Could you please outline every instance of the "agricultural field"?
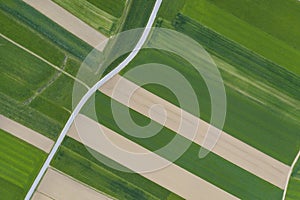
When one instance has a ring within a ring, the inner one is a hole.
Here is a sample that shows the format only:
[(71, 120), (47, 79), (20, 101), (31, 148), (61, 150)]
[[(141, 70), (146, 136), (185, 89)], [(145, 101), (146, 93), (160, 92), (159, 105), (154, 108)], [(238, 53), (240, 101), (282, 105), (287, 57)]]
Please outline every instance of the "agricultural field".
[[(267, 33), (285, 42), (289, 45), (299, 50), (300, 46), (300, 38), (299, 40), (300, 29), (298, 28), (300, 25), (299, 19), (300, 15), (300, 2), (296, 0), (286, 0), (288, 1), (275, 0), (271, 2), (267, 0), (258, 1), (258, 0), (250, 2), (246, 0), (239, 1), (235, 0), (230, 0), (225, 2), (220, 0), (209, 0), (205, 2), (209, 2), (215, 5), (219, 8), (237, 17), (251, 25), (258, 28)], [(187, 5), (188, 8), (188, 2)]]
[(114, 0), (110, 1), (100, 0), (86, 0), (95, 6), (103, 10), (111, 15), (112, 15), (118, 18), (121, 17), (123, 12), (126, 1), (127, 0)]
[[(71, 76), (75, 76), (82, 60), (92, 48), (77, 38), (70, 34), (42, 15), (21, 1), (8, 1), (0, 6), (1, 25), (8, 28), (2, 28), (0, 40), (1, 46), (0, 50), (3, 57), (1, 63), (1, 81), (1, 103), (0, 110), (1, 114), (9, 117), (39, 132), (52, 139), (56, 139), (71, 112), (71, 97), (74, 80)], [(121, 197), (130, 197), (133, 199), (136, 197), (158, 199), (158, 194), (173, 199), (182, 199), (176, 195), (136, 174), (131, 175), (124, 174), (112, 175), (111, 169), (108, 168), (104, 170), (99, 163), (97, 165), (79, 155), (72, 150), (62, 147), (62, 151), (67, 151), (66, 156), (62, 163), (54, 161), (58, 167), (62, 168), (70, 173), (75, 173), (70, 169), (75, 169), (83, 163), (91, 164), (95, 167), (95, 171), (85, 174), (79, 174), (79, 179), (87, 180), (85, 175), (90, 177), (98, 176), (108, 178), (103, 182), (106, 186), (113, 181), (114, 183), (114, 188), (110, 188), (100, 187), (95, 179), (87, 183), (97, 188), (109, 193), (117, 192), (113, 189), (118, 187), (123, 193), (115, 193)], [(30, 181), (23, 186), (25, 179), (23, 175), (21, 177), (24, 182), (16, 183), (21, 188), (13, 186), (14, 184), (9, 185), (6, 181), (1, 179), (1, 183), (6, 184), (5, 192), (1, 190), (1, 196), (9, 192), (21, 196), (15, 197), (7, 196), (7, 199), (19, 199), (23, 198), (36, 175), (34, 174), (30, 177)], [(66, 162), (73, 160), (75, 166), (71, 167)], [(69, 74), (63, 73), (52, 66), (53, 65)], [(128, 27), (136, 25), (131, 20)], [(142, 22), (138, 22), (138, 26), (143, 26)], [(31, 158), (28, 151), (27, 159)], [(46, 155), (42, 155), (44, 160)], [(39, 161), (42, 165), (43, 160)], [(10, 142), (13, 145), (19, 145)], [(2, 168), (7, 165), (1, 165)], [(46, 63), (45, 60), (51, 64)], [(142, 183), (146, 185), (139, 185)]]
[[(209, 154), (206, 158), (202, 160), (198, 158), (198, 153), (200, 146), (194, 143), (191, 146), (175, 163), (179, 166), (230, 193), (238, 197), (243, 199), (247, 197), (258, 199), (264, 199), (271, 196), (274, 199), (278, 198), (282, 195), (282, 191), (278, 188), (267, 182), (238, 167), (222, 158), (212, 153)], [(110, 105), (113, 100), (99, 92), (96, 93), (96, 105), (98, 121), (106, 127), (116, 132), (142, 146), (149, 150), (154, 151), (164, 146), (170, 142), (176, 134), (176, 133), (164, 127), (162, 129), (159, 133), (152, 137), (148, 138), (137, 138), (130, 136), (119, 128), (114, 120)], [(149, 118), (130, 109), (130, 113), (133, 119), (138, 124), (142, 126), (148, 124), (150, 120)], [(162, 154), (161, 156), (167, 159), (172, 159), (167, 155)], [(125, 105), (115, 102), (121, 107), (125, 108)], [(187, 140), (181, 136), (183, 142)], [(226, 177), (232, 177), (229, 179)]]
[[(119, 23), (118, 21), (119, 19), (113, 15), (110, 14), (102, 10), (101, 11), (100, 3), (96, 6), (86, 0), (55, 0), (56, 3), (67, 10), (74, 15), (95, 29), (99, 31), (107, 36), (109, 36), (113, 34), (117, 31), (117, 28)], [(118, 16), (121, 14), (125, 6), (125, 1), (121, 1), (123, 2), (118, 2), (118, 9), (120, 9), (120, 12), (115, 14)], [(112, 1), (108, 1), (112, 3), (108, 3), (111, 4), (116, 4), (116, 2)]]
[[(33, 53), (59, 68), (66, 71), (72, 75), (76, 75), (80, 62), (89, 52), (92, 48), (51, 21), (21, 1), (9, 1), (0, 5), (1, 27), (7, 27), (1, 29), (1, 34), (5, 35), (1, 38), (2, 47), (0, 51), (3, 58), (1, 61), (1, 68), (5, 73), (0, 74), (3, 82), (1, 89), (1, 113), (39, 132), (52, 139), (55, 139), (62, 128), (70, 113), (71, 105), (71, 98), (70, 94), (74, 81), (73, 79), (50, 66), (39, 58), (33, 55)], [(16, 45), (4, 38), (5, 36), (9, 39), (25, 48), (21, 49)], [(56, 103), (60, 101), (64, 102), (61, 107)]]
[(187, 1), (182, 10), (182, 14), (191, 18), (212, 29), (218, 33), (236, 42), (272, 61), (286, 68), (295, 74), (300, 75), (299, 64), (300, 66), (299, 35), (300, 31), (298, 27), (300, 26), (299, 17), (300, 14), (299, 1), (293, 0), (284, 1), (284, 6), (282, 0), (276, 0), (271, 2), (267, 0), (259, 1), (241, 1), (231, 0), (226, 2), (219, 0), (202, 0), (200, 1)]
[(26, 195), (27, 191), (31, 185), (46, 157), (46, 153), (36, 148), (0, 129), (0, 146), (1, 150), (0, 157), (0, 190), (1, 198), (6, 199), (22, 199)]
[[(86, 56), (92, 49), (91, 47), (73, 35), (68, 32), (34, 9), (22, 1), (12, 0), (13, 1), (4, 0), (4, 3), (0, 4), (1, 16), (1, 22), (4, 25), (1, 30), (1, 33), (5, 35), (29, 49), (55, 64), (60, 64), (63, 60), (62, 53), (65, 54), (65, 53), (70, 54), (79, 59), (83, 60)], [(55, 52), (60, 54), (60, 58), (52, 56)], [(43, 48), (48, 48), (49, 45), (49, 51), (43, 51)], [(14, 31), (17, 29), (19, 31)]]
[[(178, 31), (191, 37), (202, 45), (211, 55), (223, 78), (227, 97), (227, 112), (224, 131), (242, 141), (287, 165), (291, 164), (300, 147), (300, 70), (300, 50), (299, 29), (295, 28), (287, 29), (293, 24), (300, 25), (296, 18), (300, 16), (299, 3), (294, 0), (286, 0), (282, 9), (281, 1), (275, 0), (271, 7), (267, 0), (249, 2), (245, 0), (230, 0), (226, 2), (219, 0), (164, 0), (157, 17), (156, 25)], [(72, 111), (72, 95), (74, 82), (82, 81), (75, 78), (81, 63), (93, 48), (65, 30), (22, 1), (14, 0), (3, 0), (0, 4), (0, 52), (2, 56), (0, 62), (1, 78), (0, 97), (0, 113), (52, 139), (56, 140)], [(86, 146), (67, 136), (56, 153), (51, 166), (72, 177), (116, 199), (183, 199), (176, 194), (136, 173), (126, 173), (112, 169), (99, 161), (89, 153)], [(204, 160), (198, 157), (200, 145), (193, 143), (174, 164), (240, 199), (282, 199), (283, 190), (219, 156), (211, 152)], [(57, 3), (95, 29), (107, 36), (134, 28), (145, 27), (156, 0), (65, 0), (53, 0)], [(0, 197), (4, 196), (8, 199), (22, 199), (27, 192), (47, 155), (39, 150), (1, 130), (0, 131), (0, 186)], [(150, 63), (161, 63), (172, 67), (185, 77), (196, 91), (201, 113), (200, 118), (209, 122), (211, 115), (211, 104), (210, 95), (202, 77), (188, 62), (179, 56), (161, 50), (148, 49), (140, 51), (134, 59), (120, 74), (138, 85), (143, 77), (126, 76), (126, 72), (141, 64)], [(162, 129), (155, 136), (147, 138), (138, 138), (131, 136), (120, 128), (113, 117), (111, 105), (112, 101), (121, 108), (127, 107), (98, 91), (95, 95), (97, 117), (96, 121), (150, 151), (155, 151), (167, 145), (177, 134), (171, 130), (156, 123)], [(142, 87), (175, 105), (180, 106), (176, 96), (167, 88), (154, 84), (149, 84)], [(297, 199), (299, 183), (299, 160), (291, 176), (287, 199)], [(139, 125), (146, 126), (151, 120), (147, 117), (129, 108), (131, 117)], [(114, 68), (127, 55), (123, 55), (109, 67), (107, 72)], [(158, 152), (159, 156), (171, 161), (171, 156), (164, 152)], [(152, 39), (164, 44), (164, 40), (158, 35), (153, 34)], [(110, 162), (116, 162), (98, 153), (97, 154)], [(187, 142), (186, 138), (179, 136), (181, 143)], [(185, 110), (195, 115), (194, 108)], [(81, 90), (87, 91), (84, 85)]]
[(129, 11), (121, 27), (121, 30), (124, 31), (136, 28), (141, 28), (145, 26), (147, 22), (152, 10), (155, 3), (155, 0), (132, 0), (130, 4), (130, 13)]
[(295, 165), (289, 181), (289, 183), (287, 191), (286, 200), (292, 200), (299, 199), (300, 197), (300, 189), (299, 191), (300, 183), (300, 160), (299, 158)]
[[(298, 121), (300, 116), (295, 114), (294, 107), (289, 105), (280, 99), (276, 95), (283, 95), (278, 91), (269, 94), (261, 90), (264, 86), (268, 89), (262, 82), (262, 87), (259, 85), (251, 85), (253, 77), (249, 77), (246, 73), (238, 72), (241, 74), (230, 74), (237, 70), (232, 66), (219, 59), (217, 64), (223, 67), (219, 69), (225, 82), (227, 101), (227, 114), (224, 129), (226, 132), (258, 149), (287, 164), (291, 164), (299, 147), (299, 135), (300, 127)], [(185, 61), (172, 54), (155, 50), (146, 50), (141, 52), (135, 59), (122, 73), (126, 74), (126, 71), (145, 63), (157, 62), (171, 66), (185, 76), (196, 91), (202, 91), (197, 93), (201, 115), (200, 117), (206, 121), (210, 121), (210, 96), (203, 80), (196, 70)], [(165, 88), (155, 85), (150, 84), (143, 87), (153, 93), (171, 102), (178, 106), (177, 98), (169, 91)], [(142, 77), (126, 77), (134, 82), (138, 83)], [(248, 96), (238, 92), (243, 90)], [(242, 78), (249, 79), (247, 84)], [(186, 110), (193, 114), (195, 110)], [(280, 144), (280, 149), (274, 144)], [(288, 133), (288, 136), (281, 133), (283, 132)], [(234, 79), (235, 84), (231, 83)], [(285, 110), (288, 107), (290, 111)], [(283, 121), (285, 125), (282, 125)]]
[[(297, 108), (300, 104), (299, 99), (300, 78), (296, 75), (267, 59), (247, 49), (243, 46), (208, 28), (201, 23), (197, 22), (192, 19), (181, 14), (177, 14), (171, 22), (167, 15), (162, 11), (160, 17), (163, 21), (161, 26), (177, 30), (191, 37), (200, 43), (212, 56), (220, 71), (225, 84), (227, 96), (227, 115), (224, 129), (226, 132), (258, 149), (287, 164), (291, 164), (300, 146), (299, 126), (300, 114)], [(173, 67), (181, 73), (188, 79), (195, 89), (202, 92), (197, 95), (200, 103), (201, 118), (208, 122), (210, 118), (210, 101), (208, 92), (201, 77), (197, 76), (197, 71), (188, 68), (188, 64), (181, 59), (169, 53), (149, 50), (149, 51), (141, 52), (130, 65), (122, 73), (137, 65), (159, 61), (159, 62)], [(170, 92), (163, 88), (153, 85), (147, 85), (145, 88), (175, 104), (178, 105), (174, 96)], [(191, 12), (199, 17), (198, 7), (196, 5), (198, 1), (189, 1), (182, 7), (182, 1), (179, 0), (172, 3), (173, 7), (168, 7), (174, 11), (185, 10), (189, 3)], [(139, 77), (128, 77), (131, 81), (139, 82)], [(273, 144), (278, 144), (286, 150), (281, 151)], [(165, 1), (162, 8), (167, 5), (169, 1)], [(264, 44), (270, 44), (267, 40)], [(277, 135), (275, 139), (273, 134)], [(167, 17), (166, 21), (163, 17)], [(271, 137), (272, 142), (269, 141)]]
[[(100, 162), (88, 152), (85, 146), (71, 138), (66, 138), (63, 143), (60, 149), (53, 160), (51, 165), (81, 181), (117, 199), (172, 199), (176, 200), (183, 199), (171, 192), (139, 175), (134, 173), (127, 173), (112, 169)], [(110, 162), (114, 162), (111, 159)], [(82, 173), (78, 173), (79, 170)]]

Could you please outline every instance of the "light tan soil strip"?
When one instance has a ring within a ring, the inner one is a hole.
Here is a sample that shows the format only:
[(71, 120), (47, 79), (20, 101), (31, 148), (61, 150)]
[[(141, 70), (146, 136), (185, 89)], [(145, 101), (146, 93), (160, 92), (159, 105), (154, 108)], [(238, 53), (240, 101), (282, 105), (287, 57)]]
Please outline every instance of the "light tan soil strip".
[(2, 115), (0, 115), (0, 129), (1, 129), (19, 138), (48, 153), (49, 153), (54, 143), (52, 140), (22, 125)]
[(104, 49), (106, 41), (107, 38), (103, 35), (94, 29), (92, 28), (82, 21), (64, 9), (50, 0), (24, 0), (24, 2), (25, 2), (46, 16), (65, 29), (93, 47), (97, 47), (97, 49), (101, 51)]
[[(83, 143), (87, 146), (95, 150), (126, 167), (134, 171), (136, 171), (138, 165), (140, 165), (140, 160), (135, 160), (135, 162), (129, 161), (126, 156), (115, 155), (110, 149), (103, 150), (104, 143), (103, 140), (99, 140), (99, 128), (101, 128), (105, 136), (109, 138), (112, 143), (118, 143), (117, 146), (134, 153), (141, 152), (148, 154), (149, 161), (160, 163), (166, 163), (168, 161), (126, 138), (83, 115), (80, 114), (75, 118), (76, 126), (81, 133), (79, 138), (77, 130), (73, 127), (68, 134), (71, 137)], [(166, 167), (153, 172), (139, 173), (146, 178), (177, 194), (186, 199), (198, 199), (202, 197), (205, 199), (237, 199), (237, 198), (210, 183), (172, 163)]]
[(90, 200), (106, 200), (111, 199), (106, 196), (86, 186), (59, 172), (51, 168), (48, 168), (48, 169), (36, 191), (34, 195), (33, 200), (37, 199), (41, 196), (45, 197), (46, 195), (49, 198), (57, 200), (67, 199), (74, 200), (83, 200), (81, 199)]
[[(183, 121), (190, 123), (195, 123), (199, 122), (199, 127), (194, 142), (200, 145), (203, 144), (204, 137), (210, 125), (204, 121), (184, 111), (178, 107), (151, 93), (119, 75), (117, 75), (99, 89), (100, 91), (121, 103), (150, 118), (151, 118), (159, 123), (191, 140), (192, 140), (187, 132), (180, 132), (179, 129), (181, 114), (183, 112)], [(286, 180), (290, 167), (261, 152), (254, 148), (222, 131), (221, 136), (212, 151), (216, 154), (259, 177), (277, 186), (282, 189), (284, 189)], [(166, 122), (161, 121), (162, 116), (155, 116), (161, 114), (152, 112), (150, 117), (149, 111), (151, 107), (156, 104), (159, 104), (163, 106), (167, 113), (167, 118)], [(115, 88), (117, 81), (120, 81), (117, 88)], [(130, 95), (130, 101), (127, 100)]]

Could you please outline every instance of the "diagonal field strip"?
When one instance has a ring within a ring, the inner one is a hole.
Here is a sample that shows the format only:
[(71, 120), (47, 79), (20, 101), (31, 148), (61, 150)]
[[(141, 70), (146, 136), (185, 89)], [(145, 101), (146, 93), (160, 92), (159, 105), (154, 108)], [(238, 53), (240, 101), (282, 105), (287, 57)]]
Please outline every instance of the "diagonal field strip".
[[(77, 141), (82, 142), (89, 147), (111, 159), (132, 170), (133, 171), (137, 171), (138, 162), (129, 162), (126, 157), (117, 155), (109, 150), (105, 149), (105, 142), (99, 138), (99, 128), (104, 132), (105, 136), (109, 138), (113, 143), (117, 144), (128, 151), (138, 153), (144, 153), (149, 155), (148, 158), (154, 162), (164, 163), (168, 162), (163, 158), (155, 154), (150, 151), (102, 125), (83, 115), (79, 114), (75, 119), (76, 125), (79, 125), (80, 138), (75, 128), (69, 130), (68, 135)], [(184, 169), (172, 163), (170, 163), (167, 167), (152, 172), (140, 173), (144, 177), (160, 185), (186, 199), (199, 199), (199, 197), (206, 197), (210, 199), (237, 199), (237, 198), (214, 185), (206, 181)]]
[[(163, 125), (172, 130), (191, 140), (189, 133), (183, 132), (178, 132), (181, 118), (181, 113), (185, 113), (182, 117), (187, 123), (199, 122), (199, 127), (194, 142), (201, 146), (203, 143), (205, 135), (210, 125), (206, 122), (184, 111), (176, 106), (153, 94), (119, 75), (116, 75), (99, 89), (103, 93), (123, 104)], [(286, 183), (286, 178), (288, 175), (290, 167), (261, 152), (254, 148), (222, 131), (221, 136), (212, 151), (216, 154), (236, 165), (267, 181), (284, 190)], [(166, 111), (167, 115), (166, 121), (162, 121), (163, 117), (158, 114), (154, 115), (149, 113), (152, 106), (158, 104), (162, 105)]]
[(24, 2), (31, 6), (56, 23), (65, 29), (85, 42), (93, 47), (95, 47), (99, 50), (102, 51), (105, 47), (107, 41), (105, 36), (98, 32), (76, 17), (58, 5), (50, 0), (24, 0)]
[(51, 63), (45, 59), (38, 55), (26, 48), (12, 40), (1, 33), (0, 32), (0, 36), (10, 42), (23, 50), (39, 59), (49, 65), (55, 69), (71, 78), (81, 84), (88, 89), (90, 88), (83, 82), (75, 77), (64, 71), (64, 70), (57, 66)]
[(22, 125), (0, 114), (0, 129), (4, 130), (9, 133), (13, 135), (42, 150), (47, 153), (49, 153), (54, 143), (52, 140)]
[(34, 200), (38, 200), (42, 197), (52, 199), (68, 199), (75, 200), (88, 199), (107, 200), (112, 199), (102, 194), (90, 187), (77, 181), (61, 172), (57, 171), (57, 170), (50, 167), (45, 174), (32, 199)]

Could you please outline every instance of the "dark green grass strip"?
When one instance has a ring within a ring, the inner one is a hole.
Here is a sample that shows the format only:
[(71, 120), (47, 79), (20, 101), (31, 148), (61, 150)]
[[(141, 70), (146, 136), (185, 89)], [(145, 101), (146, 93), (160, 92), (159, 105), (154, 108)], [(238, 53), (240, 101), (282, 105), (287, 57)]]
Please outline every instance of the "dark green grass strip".
[(299, 49), (300, 45), (300, 41), (299, 37), (300, 33), (300, 24), (299, 20), (300, 16), (300, 3), (295, 0), (280, 1), (282, 0), (274, 0), (270, 2), (269, 0), (257, 0), (253, 1), (241, 0), (229, 0), (225, 2), (221, 0), (208, 0), (213, 4), (229, 13), (230, 13), (248, 23), (284, 41), (288, 44), (294, 47)]
[(23, 189), (18, 186), (17, 186), (12, 183), (5, 180), (1, 178), (0, 179), (0, 191), (1, 197), (2, 197), (8, 200), (13, 200), (22, 199), (24, 195), (21, 195), (24, 193)]
[(1, 33), (6, 36), (18, 43), (29, 49), (33, 52), (41, 56), (56, 65), (60, 65), (63, 61), (64, 57), (64, 52), (57, 47), (49, 41), (45, 39), (40, 35), (27, 26), (24, 25), (19, 22), (13, 17), (6, 13), (2, 10), (0, 10), (0, 17)]
[(40, 96), (38, 96), (30, 103), (30, 107), (31, 107), (49, 117), (56, 120), (58, 122), (63, 126), (69, 117), (71, 111), (68, 111), (64, 109), (56, 104)]
[(24, 101), (29, 98), (34, 94), (31, 90), (27, 88), (26, 84), (22, 82), (17, 80), (4, 72), (3, 71), (0, 75), (0, 80), (1, 85), (0, 90), (1, 93), (5, 93), (9, 96), (19, 101)]
[(160, 8), (158, 14), (158, 16), (164, 19), (164, 20), (173, 21), (173, 20), (176, 16), (182, 9), (186, 1), (187, 0), (163, 0)]
[[(175, 163), (183, 168), (234, 195), (243, 199), (278, 199), (282, 194), (282, 190), (240, 168), (218, 156), (212, 153), (204, 159), (199, 159), (198, 154), (200, 147), (193, 143), (188, 149)], [(154, 151), (166, 145), (176, 134), (165, 127), (156, 135), (150, 138), (142, 139), (130, 136), (122, 131), (117, 125), (112, 115), (110, 106), (111, 100), (110, 98), (100, 93), (96, 93), (96, 108), (98, 115), (99, 122), (105, 126), (111, 129), (129, 139), (152, 151)], [(131, 111), (131, 115), (135, 116), (134, 118), (142, 124), (146, 123), (150, 119), (132, 110)], [(180, 143), (177, 149), (171, 149), (161, 155), (167, 159), (176, 151), (180, 151)], [(180, 141), (184, 143), (188, 141), (185, 138), (181, 137)], [(121, 107), (126, 108), (124, 105), (118, 105)]]
[[(172, 199), (181, 199), (181, 198), (160, 186), (135, 173), (127, 173), (112, 169), (95, 159), (88, 151), (84, 145), (68, 137), (63, 141), (62, 146), (52, 162), (52, 166), (97, 189), (118, 199), (167, 199), (171, 195)], [(94, 152), (103, 158), (120, 166), (120, 165), (96, 152)]]
[(298, 67), (300, 63), (300, 56), (299, 45), (296, 44), (300, 41), (296, 35), (299, 34), (299, 19), (299, 1), (293, 0), (289, 0), (282, 2), (280, 0), (276, 0), (271, 2), (267, 0), (246, 2), (246, 0), (239, 1), (231, 0), (225, 3), (219, 0), (207, 0), (195, 1), (187, 1), (182, 11), (186, 15), (226, 37), (271, 60), (298, 75), (300, 72)]
[(145, 27), (153, 8), (155, 3), (155, 0), (132, 0), (130, 10), (128, 14), (122, 27), (122, 31), (130, 30), (131, 29)]
[(55, 69), (22, 49), (21, 49), (5, 39), (0, 36), (0, 41), (1, 45), (0, 48), (0, 52), (2, 56), (0, 63), (1, 63), (0, 68), (2, 73), (5, 73), (11, 77), (23, 82), (29, 89), (35, 90), (43, 84), (44, 84), (54, 75)]
[(286, 196), (286, 200), (296, 200), (300, 199), (300, 159), (298, 159), (297, 163), (295, 165), (289, 181), (289, 183)]
[(215, 54), (219, 56), (225, 61), (242, 71), (256, 77), (256, 79), (260, 80), (264, 82), (271, 84), (284, 93), (291, 95), (295, 98), (300, 99), (300, 94), (299, 90), (300, 86), (300, 78), (289, 71), (262, 57), (256, 54), (234, 42), (217, 33), (195, 21), (187, 17), (182, 15), (178, 15), (177, 20), (175, 24), (175, 29), (186, 34), (191, 37), (197, 41), (207, 49)]
[(1, 199), (23, 199), (37, 174), (42, 164), (46, 157), (46, 153), (19, 139), (0, 129), (0, 189)]
[(102, 10), (103, 10), (112, 15), (119, 18), (122, 14), (125, 4), (126, 1), (124, 0), (112, 0), (108, 1), (104, 0), (86, 0), (89, 2)]

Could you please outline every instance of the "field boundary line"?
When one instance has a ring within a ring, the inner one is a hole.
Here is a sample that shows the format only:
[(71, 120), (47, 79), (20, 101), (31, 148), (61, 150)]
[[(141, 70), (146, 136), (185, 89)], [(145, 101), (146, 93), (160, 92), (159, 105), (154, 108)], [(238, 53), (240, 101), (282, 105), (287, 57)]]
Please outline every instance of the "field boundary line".
[(290, 170), (287, 177), (286, 181), (286, 185), (285, 186), (283, 195), (282, 200), (285, 200), (286, 194), (287, 194), (288, 184), (291, 177), (291, 175), (293, 171), (293, 169), (300, 156), (300, 149), (294, 160), (290, 168)]
[(71, 78), (81, 84), (88, 89), (90, 89), (89, 86), (80, 80), (68, 73), (59, 67), (53, 64), (42, 57), (31, 51), (20, 44), (14, 41), (1, 33), (0, 32), (0, 36), (13, 44), (22, 49), (28, 53), (32, 55), (49, 65), (55, 69)]
[[(36, 194), (42, 195), (42, 196), (47, 198), (51, 200), (56, 200), (54, 199), (48, 195), (42, 192), (36, 191)], [(32, 200), (36, 200), (35, 196), (34, 195)]]
[(23, 125), (1, 114), (0, 115), (0, 128), (9, 134), (33, 146), (46, 153), (50, 152), (54, 144), (54, 141), (47, 137)]
[(84, 198), (88, 199), (111, 200), (115, 200), (113, 199), (112, 199), (108, 196), (93, 189), (89, 187), (88, 187), (77, 180), (69, 176), (62, 172), (51, 167), (49, 167), (43, 177), (39, 186), (35, 192), (33, 196), (34, 197), (36, 193), (41, 193), (48, 197), (52, 199), (58, 200), (59, 199), (75, 199), (84, 199)]
[(155, 4), (152, 11), (146, 26), (141, 36), (136, 45), (129, 55), (114, 69), (100, 80), (91, 88), (88, 91), (81, 99), (71, 114), (69, 118), (61, 132), (55, 144), (44, 163), (41, 169), (30, 188), (25, 197), (25, 200), (30, 200), (36, 188), (46, 171), (59, 147), (66, 135), (73, 122), (81, 109), (88, 100), (98, 89), (100, 87), (118, 73), (129, 64), (138, 53), (146, 41), (153, 25), (157, 14), (161, 4), (163, 0), (156, 0)]
[(50, 165), (49, 168), (50, 169), (51, 169), (65, 176), (78, 183), (85, 186), (86, 187), (92, 189), (90, 190), (94, 190), (94, 191), (104, 195), (108, 197), (106, 198), (111, 198), (109, 199), (113, 200), (117, 199), (113, 197), (108, 194), (104, 193), (104, 192), (97, 189), (79, 180), (56, 168)]

